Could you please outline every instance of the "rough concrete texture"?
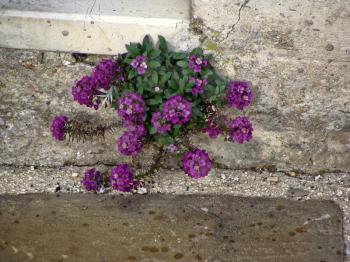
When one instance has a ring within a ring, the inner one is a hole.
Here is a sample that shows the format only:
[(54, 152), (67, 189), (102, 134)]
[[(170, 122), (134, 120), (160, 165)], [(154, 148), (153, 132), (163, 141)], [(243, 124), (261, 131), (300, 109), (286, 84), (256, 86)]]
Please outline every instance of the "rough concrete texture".
[(73, 52), (107, 54), (111, 55), (126, 51), (125, 42), (142, 41), (144, 35), (148, 34), (155, 38), (160, 34), (177, 43), (178, 48), (186, 47), (188, 40), (188, 34), (183, 34), (188, 26), (190, 18), (190, 0), (143, 0), (141, 5), (139, 0), (118, 1), (110, 0), (77, 0), (73, 1), (41, 0), (15, 0), (1, 0), (0, 5), (0, 46), (4, 47)]
[[(349, 56), (350, 6), (343, 2), (323, 1), (244, 1), (206, 1), (196, 0), (193, 4), (193, 20), (191, 24), (191, 33), (195, 39), (199, 37), (205, 50), (214, 54), (214, 63), (223, 74), (233, 78), (251, 80), (255, 91), (255, 101), (247, 112), (253, 122), (255, 130), (253, 142), (241, 145), (233, 144), (220, 139), (211, 140), (204, 135), (193, 136), (193, 143), (209, 151), (212, 157), (224, 167), (237, 168), (263, 167), (272, 170), (291, 171), (289, 170), (317, 173), (335, 171), (350, 171), (350, 93)], [(51, 141), (48, 128), (50, 119), (55, 115), (63, 113), (75, 117), (83, 115), (98, 121), (116, 121), (116, 116), (112, 110), (93, 110), (84, 108), (72, 102), (70, 91), (73, 81), (90, 71), (91, 67), (85, 63), (79, 63), (69, 54), (32, 52), (1, 49), (0, 56), (0, 93), (1, 97), (0, 112), (0, 164), (40, 165), (44, 166), (81, 165), (91, 165), (95, 163), (113, 164), (121, 160), (115, 153), (114, 141), (121, 130), (110, 136), (103, 142), (70, 145)], [(87, 59), (91, 65), (97, 57), (88, 57)]]
[[(216, 169), (212, 171), (208, 177), (198, 180), (194, 180), (187, 177), (181, 171), (160, 169), (153, 179), (145, 179), (142, 188), (137, 192), (140, 194), (172, 194), (178, 195), (199, 194), (218, 194), (251, 197), (285, 198), (297, 201), (303, 201), (311, 199), (328, 200), (334, 201), (340, 208), (343, 214), (343, 221), (344, 235), (346, 246), (344, 253), (346, 262), (350, 261), (349, 257), (350, 251), (350, 178), (349, 174), (343, 173), (331, 173), (315, 176), (280, 173), (243, 171), (225, 170)], [(16, 168), (3, 166), (0, 172), (0, 194), (48, 193), (52, 193), (83, 192), (80, 183), (84, 167), (73, 167), (51, 168), (43, 167), (39, 168), (29, 167), (22, 167)], [(111, 168), (104, 166), (98, 166), (99, 170), (106, 171)], [(118, 194), (115, 190), (112, 194)]]
[(227, 196), (182, 196), (160, 195), (117, 197), (105, 196), (61, 194), (61, 196), (41, 195), (0, 196), (0, 257), (7, 261), (95, 261), (207, 261), (268, 262), (272, 261), (295, 262), (343, 261), (342, 217), (339, 209), (334, 203), (327, 201), (309, 201), (299, 202), (281, 199), (246, 198)]
[(293, 0), (288, 1), (230, 0), (209, 1), (205, 0), (193, 0), (193, 14), (192, 31), (200, 35), (203, 47), (209, 52), (213, 53), (219, 67), (231, 78), (246, 79), (252, 82), (256, 94), (254, 104), (247, 112), (253, 121), (255, 127), (254, 140), (251, 144), (238, 145), (227, 143), (222, 140), (211, 141), (204, 136), (198, 138), (198, 143), (216, 155), (217, 159), (227, 166), (237, 168), (264, 165), (269, 165), (280, 170), (302, 170), (310, 172), (317, 172), (329, 170), (350, 171), (350, 77), (349, 71), (350, 45), (350, 2), (329, 0), (315, 1)]
[[(120, 136), (122, 129), (117, 129), (113, 134), (107, 133), (104, 140), (83, 143), (57, 142), (52, 139), (50, 132), (50, 122), (53, 116), (63, 114), (80, 119), (100, 123), (112, 123), (118, 121), (116, 111), (111, 109), (104, 109), (97, 111), (81, 106), (73, 101), (70, 93), (73, 82), (82, 76), (91, 72), (91, 65), (76, 63), (74, 57), (69, 54), (30, 52), (1, 49), (0, 56), (0, 150), (0, 164), (32, 165), (49, 166), (80, 165), (91, 165), (95, 163), (115, 164), (121, 161), (130, 161), (130, 159), (117, 154), (115, 147), (115, 139)], [(144, 164), (152, 157), (152, 146), (145, 148), (143, 153), (137, 159)]]

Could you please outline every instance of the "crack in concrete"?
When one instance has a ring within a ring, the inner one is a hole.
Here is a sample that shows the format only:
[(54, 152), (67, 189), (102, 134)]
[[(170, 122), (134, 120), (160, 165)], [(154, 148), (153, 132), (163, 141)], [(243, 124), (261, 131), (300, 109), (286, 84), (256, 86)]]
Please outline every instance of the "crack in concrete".
[(241, 4), (239, 9), (238, 12), (238, 17), (236, 21), (231, 27), (231, 28), (227, 33), (225, 39), (225, 41), (228, 37), (230, 33), (231, 34), (234, 30), (236, 26), (240, 21), (241, 17), (241, 10), (248, 4), (250, 0), (245, 0), (243, 4)]

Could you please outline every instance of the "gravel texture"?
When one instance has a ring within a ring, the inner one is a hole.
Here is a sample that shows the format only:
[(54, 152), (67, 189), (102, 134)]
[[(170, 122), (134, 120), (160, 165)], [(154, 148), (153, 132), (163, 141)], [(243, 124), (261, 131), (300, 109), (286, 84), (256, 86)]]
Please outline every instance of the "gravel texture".
[[(350, 178), (349, 173), (327, 173), (315, 176), (303, 175), (292, 173), (287, 174), (280, 172), (273, 173), (264, 171), (260, 172), (216, 169), (211, 172), (208, 177), (198, 180), (194, 180), (186, 176), (179, 170), (160, 169), (153, 179), (146, 180), (143, 188), (139, 189), (138, 194), (153, 194), (158, 193), (165, 194), (228, 194), (237, 196), (266, 197), (270, 198), (281, 197), (301, 201), (309, 199), (321, 199), (334, 201), (342, 210), (344, 217), (344, 223), (345, 241), (348, 248), (344, 251), (347, 256), (344, 261), (350, 261)], [(80, 183), (85, 167), (39, 168), (33, 166), (21, 167), (2, 166), (0, 173), (0, 194), (45, 193), (76, 192), (83, 192)], [(97, 166), (102, 171), (106, 171), (111, 168), (104, 166)], [(110, 194), (118, 194), (115, 191)]]

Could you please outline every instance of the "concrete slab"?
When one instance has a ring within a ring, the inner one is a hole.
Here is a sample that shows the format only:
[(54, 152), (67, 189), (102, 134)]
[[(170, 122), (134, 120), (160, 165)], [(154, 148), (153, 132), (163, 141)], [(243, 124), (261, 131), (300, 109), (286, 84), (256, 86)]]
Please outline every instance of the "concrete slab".
[(129, 42), (140, 42), (146, 33), (156, 39), (159, 33), (172, 41), (188, 28), (190, 16), (190, 0), (184, 0), (132, 0), (124, 1), (102, 0), (78, 0), (74, 1), (36, 0), (29, 1), (23, 0), (16, 1), (4, 0), (0, 2), (0, 46), (4, 47), (60, 51), (105, 54), (115, 54), (125, 51), (124, 45)]
[(205, 196), (183, 196), (159, 195), (137, 196), (109, 196), (86, 194), (34, 195), (0, 196), (0, 257), (5, 261), (158, 261), (245, 261), (318, 262), (325, 261), (332, 262), (343, 261), (342, 215), (339, 209), (332, 201), (309, 201), (301, 202), (279, 199), (245, 198), (219, 195)]

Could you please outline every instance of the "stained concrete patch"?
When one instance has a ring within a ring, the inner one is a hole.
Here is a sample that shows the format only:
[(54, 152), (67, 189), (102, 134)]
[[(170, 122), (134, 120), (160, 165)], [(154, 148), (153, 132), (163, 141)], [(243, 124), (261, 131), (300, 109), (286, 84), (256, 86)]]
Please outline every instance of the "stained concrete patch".
[(137, 196), (98, 196), (90, 194), (79, 195), (75, 194), (47, 195), (32, 194), (19, 196), (0, 196), (0, 257), (6, 261), (25, 261), (29, 259), (36, 261), (242, 261), (284, 261), (312, 262), (329, 261), (334, 262), (343, 261), (342, 217), (339, 208), (331, 201), (293, 201), (282, 199), (245, 198), (229, 196), (198, 196), (191, 195), (183, 196), (159, 195)]

